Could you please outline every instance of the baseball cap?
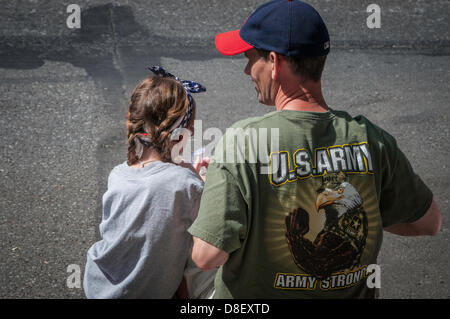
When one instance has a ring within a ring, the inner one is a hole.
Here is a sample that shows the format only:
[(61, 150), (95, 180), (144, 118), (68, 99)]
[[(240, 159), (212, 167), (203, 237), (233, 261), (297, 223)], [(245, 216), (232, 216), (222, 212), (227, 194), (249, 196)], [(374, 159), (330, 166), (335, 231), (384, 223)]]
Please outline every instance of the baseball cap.
[(218, 34), (215, 39), (215, 44), (218, 51), (224, 55), (234, 55), (242, 53), (252, 48), (256, 48), (271, 51), (287, 56), (295, 56), (312, 57), (325, 55), (329, 53), (330, 47), (330, 40), (327, 28), (319, 13), (310, 5), (298, 0), (273, 0), (260, 6), (249, 16), (240, 29)]

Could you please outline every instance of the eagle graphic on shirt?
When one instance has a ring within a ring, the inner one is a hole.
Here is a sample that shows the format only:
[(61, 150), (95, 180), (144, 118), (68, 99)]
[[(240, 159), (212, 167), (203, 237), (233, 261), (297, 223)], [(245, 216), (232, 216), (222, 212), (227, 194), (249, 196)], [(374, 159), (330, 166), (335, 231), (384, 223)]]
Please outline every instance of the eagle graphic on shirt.
[(341, 172), (322, 176), (322, 185), (317, 191), (317, 195), (315, 203), (316, 212), (313, 214), (325, 214), (325, 222), (323, 228), (312, 241), (310, 235), (308, 237), (310, 216), (308, 212), (301, 207), (296, 208), (285, 217), (286, 228), (286, 237), (292, 257), (296, 265), (307, 273), (312, 275), (319, 279), (328, 278), (332, 273), (355, 267), (359, 264), (362, 252), (365, 245), (368, 229), (367, 217), (362, 205), (362, 198), (356, 189), (348, 182), (345, 174)]

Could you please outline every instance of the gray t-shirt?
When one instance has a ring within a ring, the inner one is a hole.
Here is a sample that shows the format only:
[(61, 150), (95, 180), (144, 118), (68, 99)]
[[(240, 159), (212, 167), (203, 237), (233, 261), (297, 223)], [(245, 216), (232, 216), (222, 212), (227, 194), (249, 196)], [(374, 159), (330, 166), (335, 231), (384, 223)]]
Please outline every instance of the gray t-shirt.
[(108, 179), (108, 188), (103, 197), (103, 215), (100, 227), (101, 240), (95, 243), (88, 251), (84, 280), (84, 290), (87, 298), (172, 298), (182, 279), (185, 268), (189, 261), (192, 244), (192, 238), (187, 230), (197, 215), (204, 183), (190, 170), (170, 163), (154, 162), (143, 168), (131, 168), (125, 162), (113, 168)]

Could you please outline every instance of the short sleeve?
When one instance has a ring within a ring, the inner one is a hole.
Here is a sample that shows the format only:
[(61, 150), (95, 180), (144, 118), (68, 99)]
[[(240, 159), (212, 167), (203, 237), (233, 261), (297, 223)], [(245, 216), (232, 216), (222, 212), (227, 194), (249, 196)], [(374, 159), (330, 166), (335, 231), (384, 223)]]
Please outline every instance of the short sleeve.
[(208, 170), (207, 177), (200, 205), (198, 217), (188, 231), (193, 235), (229, 253), (241, 247), (242, 242), (246, 236), (247, 222), (247, 204), (242, 194), (238, 183), (235, 178), (223, 164), (215, 163), (210, 163)]
[(197, 217), (204, 185), (202, 181), (195, 174), (189, 171), (184, 178), (183, 176), (184, 182), (186, 184), (185, 188), (187, 192), (188, 203), (179, 203), (189, 208), (188, 209), (188, 212), (185, 217), (187, 218), (187, 222), (188, 228), (192, 224)]
[(393, 137), (386, 133), (385, 144), (383, 150), (383, 168), (382, 172), (383, 176), (382, 181), (380, 199), (380, 209), (384, 228), (395, 224), (410, 223), (414, 222), (423, 216), (429, 208), (432, 202), (433, 196), (432, 192), (417, 174), (413, 170), (410, 163), (404, 154), (398, 147)]

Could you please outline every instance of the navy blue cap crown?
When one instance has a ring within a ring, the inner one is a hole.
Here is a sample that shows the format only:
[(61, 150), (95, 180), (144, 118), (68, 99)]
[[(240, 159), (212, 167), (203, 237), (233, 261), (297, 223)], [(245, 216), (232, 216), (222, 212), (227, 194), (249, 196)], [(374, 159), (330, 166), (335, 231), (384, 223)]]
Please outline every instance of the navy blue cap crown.
[(310, 5), (298, 0), (291, 1), (287, 0), (273, 0), (258, 7), (248, 18), (239, 31), (239, 36), (246, 42), (256, 48), (272, 51), (287, 56), (296, 56), (311, 57), (327, 55), (330, 49), (330, 40), (327, 28), (319, 13)]

